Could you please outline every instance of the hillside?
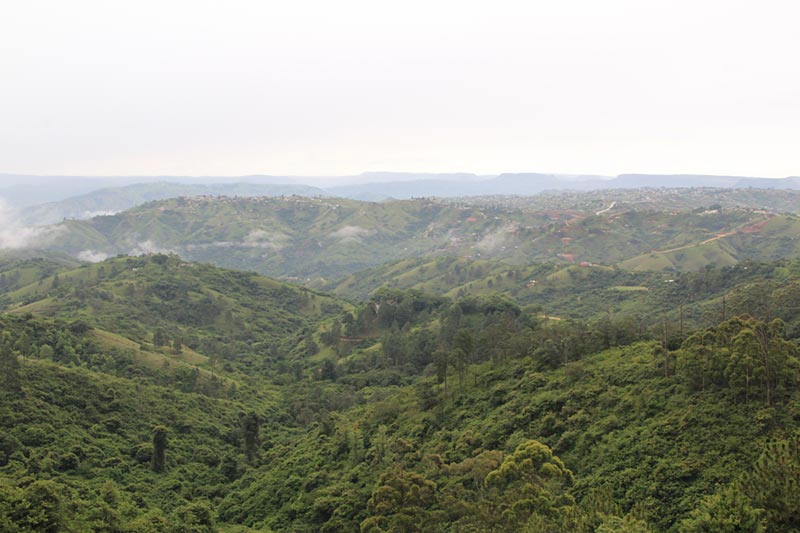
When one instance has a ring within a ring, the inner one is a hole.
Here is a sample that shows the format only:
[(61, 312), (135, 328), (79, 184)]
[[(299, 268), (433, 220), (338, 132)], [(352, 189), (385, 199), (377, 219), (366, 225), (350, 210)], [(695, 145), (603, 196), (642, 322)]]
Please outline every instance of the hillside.
[(96, 209), (97, 200), (117, 201), (126, 208), (135, 205), (132, 200), (153, 191), (172, 189), (174, 194), (160, 198), (191, 194), (218, 194), (210, 190), (232, 186), (253, 195), (262, 195), (261, 185), (275, 186), (268, 195), (292, 194), (339, 197), (362, 200), (377, 201), (437, 196), (443, 198), (472, 197), (492, 195), (529, 196), (549, 191), (561, 191), (578, 193), (611, 190), (645, 189), (655, 191), (667, 188), (675, 190), (724, 189), (746, 195), (753, 190), (792, 194), (800, 188), (800, 177), (794, 176), (778, 179), (737, 176), (628, 174), (615, 176), (589, 175), (572, 175), (532, 172), (479, 175), (468, 173), (442, 173), (365, 172), (358, 175), (344, 176), (239, 176), (231, 177), (209, 176), (100, 176), (92, 177), (70, 176), (41, 176), (0, 174), (0, 197), (15, 205), (30, 207), (48, 201), (49, 207), (42, 207), (44, 213), (55, 216), (59, 213), (83, 213), (88, 205), (90, 211), (110, 211), (109, 207)]
[(721, 208), (726, 209), (750, 209), (778, 214), (785, 213), (800, 214), (800, 191), (783, 189), (761, 188), (740, 188), (734, 189), (707, 187), (676, 187), (667, 185), (658, 188), (604, 189), (592, 191), (563, 191), (553, 190), (530, 196), (513, 196), (491, 195), (460, 199), (471, 203), (532, 211), (553, 210), (575, 210), (589, 213), (635, 211), (686, 212), (696, 210), (703, 211)]
[(709, 264), (728, 265), (747, 258), (779, 259), (800, 254), (798, 217), (744, 208), (712, 208), (683, 211), (633, 211), (620, 206), (596, 211), (521, 208), (494, 203), (490, 204), (418, 200), (375, 203), (336, 199), (291, 197), (283, 198), (221, 198), (199, 197), (152, 202), (117, 215), (66, 222), (53, 249), (81, 257), (92, 258), (157, 251), (172, 251), (189, 260), (210, 262), (224, 267), (258, 271), (266, 275), (319, 284), (318, 278), (334, 279), (387, 262), (433, 254), (500, 260), (515, 266), (542, 262), (616, 264), (632, 270), (694, 270)]
[[(103, 311), (59, 291), (97, 276), (99, 269), (143, 261), (135, 273), (115, 273), (118, 282), (129, 275), (145, 286), (163, 287), (165, 279), (192, 268), (211, 269), (196, 278), (205, 284), (222, 275), (225, 286), (236, 285), (235, 273), (184, 264), (177, 257), (122, 258), (59, 275), (59, 286), (46, 293), (53, 320), (21, 309), (2, 319), (0, 424), (4, 428), (0, 458), (0, 523), (11, 532), (47, 527), (60, 531), (258, 531), (371, 531), (408, 529), (440, 532), (501, 530), (587, 532), (622, 524), (644, 531), (714, 530), (714, 517), (695, 513), (694, 509), (717, 509), (730, 492), (745, 503), (731, 511), (769, 525), (769, 531), (791, 531), (795, 495), (778, 481), (800, 468), (800, 459), (780, 455), (784, 446), (794, 446), (798, 416), (798, 352), (778, 323), (736, 318), (665, 345), (625, 320), (582, 322), (535, 319), (508, 300), (492, 296), (454, 300), (412, 291), (383, 290), (357, 309), (332, 311), (316, 336), (322, 355), (304, 354), (287, 368), (289, 345), (278, 347), (277, 358), (255, 353), (243, 358), (265, 367), (220, 372), (218, 388), (166, 379), (167, 366), (142, 375), (125, 370), (125, 358), (102, 343), (82, 321), (101, 323)], [(758, 331), (769, 341), (768, 371), (754, 360), (741, 367), (738, 360)], [(151, 308), (154, 321), (169, 317), (156, 301), (133, 298), (134, 315)], [(227, 294), (245, 310), (253, 305), (235, 286)], [(196, 334), (213, 334), (216, 324), (197, 325)], [(748, 371), (763, 378), (747, 382)]]
[(82, 262), (63, 254), (48, 253), (40, 250), (17, 250), (13, 252), (7, 251), (0, 253), (0, 295), (10, 292), (47, 278), (58, 272), (78, 267)]
[(800, 302), (795, 295), (800, 285), (800, 262), (793, 260), (770, 262), (744, 261), (731, 266), (708, 267), (692, 272), (667, 272), (633, 271), (596, 265), (537, 264), (520, 267), (497, 261), (486, 261), (447, 257), (425, 257), (400, 261), (368, 269), (318, 287), (343, 298), (364, 301), (381, 288), (426, 291), (454, 298), (472, 296), (486, 297), (501, 293), (536, 315), (557, 318), (596, 320), (610, 316), (633, 317), (645, 327), (659, 326), (666, 319), (672, 328), (694, 328), (713, 324), (726, 314), (758, 314), (769, 308), (768, 316), (777, 316), (789, 321), (789, 327), (794, 331), (800, 324), (791, 321)]
[[(40, 531), (92, 532), (427, 531), (679, 532), (720, 531), (728, 519), (753, 525), (748, 531), (790, 532), (800, 526), (793, 481), (800, 470), (800, 349), (800, 261), (781, 257), (795, 254), (796, 217), (751, 209), (713, 207), (674, 212), (630, 209), (624, 204), (568, 210), (425, 200), (374, 203), (316, 198), (198, 198), (157, 201), (116, 215), (66, 223), (61, 250), (114, 255), (117, 246), (180, 251), (182, 256), (158, 252), (77, 264), (64, 255), (15, 255), (2, 264), (8, 280), (0, 299), (0, 527), (12, 533)], [(257, 264), (285, 272), (352, 272), (338, 280), (305, 279), (305, 288), (260, 275), (187, 260), (192, 253), (218, 263)], [(734, 259), (715, 266), (696, 258), (717, 245)], [(623, 266), (653, 257), (669, 258), (662, 271)], [(581, 259), (594, 254), (607, 264)]]
[(6, 311), (18, 316), (32, 314), (51, 317), (95, 328), (95, 341), (102, 347), (134, 353), (134, 359), (149, 367), (173, 363), (190, 369), (194, 366), (216, 372), (225, 369), (247, 371), (262, 364), (262, 359), (303, 350), (305, 336), (315, 330), (317, 322), (348, 307), (332, 298), (254, 274), (228, 271), (208, 265), (189, 264), (174, 256), (153, 255), (134, 258), (117, 258), (62, 271), (0, 296), (0, 302)]
[(293, 185), (241, 183), (197, 184), (162, 182), (138, 183), (121, 187), (104, 188), (62, 200), (28, 207), (21, 212), (21, 223), (28, 225), (45, 225), (58, 223), (65, 219), (86, 219), (96, 216), (116, 213), (152, 201), (185, 196), (246, 196), (250, 197), (294, 195), (321, 196), (325, 194), (322, 189), (301, 185)]

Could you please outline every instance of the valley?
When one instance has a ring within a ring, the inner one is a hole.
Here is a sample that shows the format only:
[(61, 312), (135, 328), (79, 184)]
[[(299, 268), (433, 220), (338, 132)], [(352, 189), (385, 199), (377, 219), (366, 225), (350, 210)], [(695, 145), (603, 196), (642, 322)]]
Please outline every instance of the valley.
[(253, 531), (707, 531), (721, 514), (789, 533), (796, 524), (797, 494), (791, 487), (800, 465), (796, 454), (800, 398), (800, 268), (797, 215), (748, 206), (695, 205), (695, 193), (652, 195), (646, 206), (631, 201), (639, 192), (625, 191), (615, 196), (560, 196), (551, 205), (542, 198), (421, 199), (376, 203), (329, 198), (272, 198), (184, 197), (150, 202), (118, 214), (67, 222), (46, 249), (6, 251), (0, 261), (0, 376), (0, 524), (4, 531), (248, 532)]

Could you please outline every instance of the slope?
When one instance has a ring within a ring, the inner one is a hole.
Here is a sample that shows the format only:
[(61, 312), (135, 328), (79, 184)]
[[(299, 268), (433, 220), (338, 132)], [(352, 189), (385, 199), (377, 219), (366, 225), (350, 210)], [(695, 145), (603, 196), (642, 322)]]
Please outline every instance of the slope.
[[(167, 355), (173, 360), (208, 368), (246, 369), (261, 366), (263, 359), (302, 349), (305, 333), (315, 330), (317, 322), (344, 309), (344, 305), (329, 297), (254, 274), (230, 271), (211, 266), (187, 263), (175, 256), (155, 254), (141, 257), (120, 257), (62, 272), (4, 295), (0, 299), (7, 311), (19, 316), (31, 313), (84, 324), (98, 330), (98, 341), (105, 345), (129, 344), (126, 348), (140, 347), (150, 353)], [(150, 365), (162, 362), (159, 355)]]
[[(202, 198), (178, 198), (149, 204), (116, 215), (66, 223), (63, 237), (51, 245), (56, 249), (77, 256), (89, 257), (171, 250), (190, 260), (210, 262), (224, 267), (258, 271), (265, 274), (318, 285), (337, 278), (387, 262), (433, 254), (500, 260), (515, 266), (544, 262), (616, 264), (630, 259), (636, 269), (695, 269), (715, 261), (725, 265), (745, 257), (796, 257), (798, 226), (796, 216), (774, 216), (759, 210), (733, 208), (667, 212), (627, 210), (595, 211), (515, 208), (501, 204), (461, 203), (422, 199), (379, 203), (317, 198)], [(659, 262), (644, 262), (642, 257), (664, 256)], [(712, 246), (715, 254), (693, 253)], [(762, 227), (763, 231), (748, 233), (749, 229)], [(767, 232), (772, 226), (782, 229)]]

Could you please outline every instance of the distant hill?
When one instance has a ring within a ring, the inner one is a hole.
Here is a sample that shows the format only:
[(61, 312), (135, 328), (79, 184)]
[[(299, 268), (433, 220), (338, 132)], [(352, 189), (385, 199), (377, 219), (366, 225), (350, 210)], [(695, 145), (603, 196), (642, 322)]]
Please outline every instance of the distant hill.
[[(266, 185), (301, 184), (312, 178), (298, 179), (294, 177), (259, 175), (239, 176), (234, 178), (228, 177), (196, 176), (47, 176), (16, 174), (0, 174), (0, 198), (18, 208), (26, 207), (39, 204), (55, 202), (86, 194), (103, 189), (123, 187), (136, 184), (151, 185), (166, 182), (187, 185), (205, 185), (242, 183)], [(324, 181), (329, 178), (318, 178)]]
[(601, 209), (542, 209), (496, 203), (436, 201), (423, 199), (372, 203), (353, 200), (293, 197), (247, 198), (212, 197), (180, 198), (148, 203), (116, 215), (96, 217), (88, 221), (68, 221), (59, 228), (58, 238), (48, 246), (78, 258), (95, 260), (114, 255), (172, 251), (189, 260), (208, 262), (228, 268), (250, 270), (306, 283), (318, 278), (334, 279), (387, 262), (433, 254), (499, 260), (514, 265), (548, 262), (582, 264), (623, 265), (632, 270), (694, 270), (709, 264), (726, 265), (746, 258), (768, 260), (800, 256), (800, 220), (794, 215), (747, 208), (702, 208), (689, 211), (641, 211), (613, 203)]
[(304, 185), (240, 183), (220, 184), (188, 184), (164, 182), (140, 183), (116, 188), (105, 188), (56, 202), (47, 203), (29, 207), (21, 212), (22, 223), (29, 225), (46, 225), (60, 222), (65, 219), (87, 219), (98, 215), (113, 214), (150, 201), (186, 196), (275, 196), (290, 195), (321, 196), (326, 194), (322, 189)]
[[(35, 176), (0, 174), (0, 197), (18, 208), (70, 199), (63, 207), (49, 206), (39, 217), (81, 218), (85, 212), (118, 210), (136, 205), (147, 199), (160, 199), (191, 194), (227, 194), (272, 195), (288, 194), (336, 196), (362, 200), (408, 199), (416, 197), (449, 197), (499, 195), (532, 195), (547, 191), (591, 191), (605, 189), (696, 187), (735, 188), (800, 189), (800, 177), (789, 177), (781, 179), (735, 176), (691, 175), (623, 174), (615, 177), (598, 175), (574, 175), (554, 173), (503, 173), (495, 175), (479, 175), (468, 173), (430, 173), (367, 172), (351, 176), (280, 176), (258, 175), (230, 177), (196, 176), (137, 176), (115, 177)], [(173, 193), (167, 194), (164, 183), (192, 186), (204, 185), (210, 188), (205, 192), (196, 192), (190, 187), (182, 191), (175, 187)], [(75, 199), (103, 189), (115, 189), (136, 184), (142, 187), (111, 192), (107, 191), (96, 197)], [(279, 186), (274, 191), (253, 189), (250, 193), (242, 184)], [(241, 193), (220, 191), (223, 186), (243, 189)], [(154, 190), (148, 197), (146, 192), (150, 186)], [(109, 200), (109, 205), (101, 205), (104, 198)], [(114, 202), (123, 207), (112, 208)], [(27, 216), (25, 220), (40, 220)], [(121, 198), (127, 193), (131, 198)]]
[[(368, 182), (326, 188), (331, 195), (364, 200), (377, 201), (388, 199), (408, 199), (416, 197), (460, 197), (494, 195), (513, 195), (524, 196), (535, 195), (545, 191), (593, 191), (607, 189), (670, 188), (723, 188), (800, 189), (800, 178), (793, 177), (774, 179), (732, 176), (625, 174), (614, 177), (595, 175), (573, 175), (538, 173), (506, 173), (495, 176), (447, 175), (428, 177), (418, 177), (404, 176), (408, 179)], [(362, 179), (368, 180), (371, 175), (362, 175)]]

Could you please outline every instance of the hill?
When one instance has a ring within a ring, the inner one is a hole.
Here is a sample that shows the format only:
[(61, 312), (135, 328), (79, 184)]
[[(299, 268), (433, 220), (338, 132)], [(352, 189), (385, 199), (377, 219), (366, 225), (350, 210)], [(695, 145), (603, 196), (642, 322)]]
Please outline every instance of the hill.
[(304, 350), (305, 336), (314, 331), (319, 321), (348, 307), (329, 297), (254, 274), (228, 271), (211, 266), (186, 263), (177, 257), (156, 254), (151, 256), (115, 258), (62, 271), (0, 296), (0, 302), (6, 311), (20, 317), (30, 314), (52, 317), (92, 330), (93, 340), (102, 349), (111, 349), (132, 356), (133, 360), (148, 368), (175, 365), (178, 370), (198, 368), (205, 372), (246, 371), (263, 366), (263, 359)]
[(297, 185), (238, 183), (204, 184), (192, 184), (161, 182), (140, 183), (114, 188), (104, 188), (55, 202), (36, 205), (25, 208), (20, 214), (20, 221), (26, 225), (45, 225), (58, 223), (65, 219), (84, 220), (98, 215), (113, 214), (152, 201), (183, 196), (247, 196), (251, 197), (266, 196), (300, 195), (309, 196), (324, 196), (324, 190), (313, 187)]
[[(71, 197), (77, 194), (89, 198), (102, 189), (134, 186), (132, 192), (166, 181), (174, 187), (181, 185), (218, 187), (222, 184), (278, 185), (288, 191), (294, 186), (296, 194), (319, 194), (310, 189), (317, 187), (325, 190), (324, 195), (374, 201), (389, 199), (408, 199), (428, 196), (451, 197), (494, 195), (532, 195), (547, 191), (594, 191), (607, 189), (676, 188), (770, 189), (787, 191), (800, 189), (800, 177), (773, 179), (739, 176), (624, 174), (619, 176), (577, 175), (525, 172), (490, 175), (478, 175), (467, 173), (439, 173), (365, 172), (358, 175), (346, 176), (275, 176), (261, 175), (228, 177), (200, 176), (107, 176), (103, 177), (59, 176), (40, 176), (0, 174), (0, 197), (17, 206), (30, 206), (43, 202), (60, 202), (67, 199), (66, 207), (77, 208)], [(111, 211), (106, 207), (92, 211)], [(115, 195), (125, 190), (116, 189)]]
[(424, 199), (375, 203), (319, 198), (224, 198), (196, 197), (153, 202), (116, 215), (65, 223), (53, 248), (82, 258), (169, 250), (193, 261), (211, 262), (224, 267), (258, 271), (276, 277), (306, 282), (340, 277), (390, 261), (434, 254), (501, 260), (512, 265), (551, 262), (615, 265), (631, 260), (630, 269), (693, 270), (710, 263), (731, 264), (742, 259), (796, 257), (800, 245), (797, 216), (744, 208), (720, 208), (683, 211), (641, 211), (616, 208), (589, 212), (585, 210), (532, 209), (496, 204), (449, 202)]
[[(797, 348), (778, 326), (747, 318), (729, 320), (694, 335), (685, 334), (673, 348), (622, 322), (556, 322), (533, 319), (507, 300), (490, 297), (453, 300), (420, 293), (385, 290), (352, 312), (337, 313), (318, 338), (337, 355), (288, 373), (285, 380), (266, 382), (254, 367), (242, 375), (242, 384), (221, 394), (199, 394), (170, 383), (147, 382), (137, 375), (116, 376), (101, 362), (108, 349), (88, 342), (92, 332), (77, 324), (17, 313), (2, 318), (0, 418), (0, 522), (6, 530), (122, 531), (341, 531), (413, 528), (434, 532), (504, 530), (592, 531), (622, 523), (646, 531), (716, 530), (715, 515), (696, 514), (694, 509), (723, 509), (740, 519), (750, 517), (774, 531), (791, 531), (795, 494), (780, 483), (800, 467), (800, 461), (782, 451), (796, 445), (798, 377)], [(739, 366), (739, 356), (762, 332), (769, 343), (768, 359)], [(281, 366), (280, 358), (259, 357), (264, 367)], [(763, 379), (743, 380), (751, 370)], [(325, 335), (342, 326), (344, 335)]]
[(11, 252), (0, 252), (0, 295), (48, 278), (58, 272), (78, 267), (82, 262), (63, 254), (51, 253), (39, 250), (18, 250)]
[(454, 298), (473, 296), (486, 297), (501, 293), (535, 315), (597, 321), (610, 316), (633, 317), (644, 327), (660, 326), (665, 319), (675, 331), (680, 327), (691, 329), (713, 324), (727, 313), (731, 315), (746, 313), (781, 317), (788, 321), (791, 331), (800, 326), (791, 320), (800, 301), (793, 295), (800, 283), (800, 264), (796, 259), (773, 262), (757, 262), (746, 260), (731, 266), (705, 267), (693, 272), (671, 272), (633, 271), (596, 265), (568, 265), (550, 263), (516, 266), (501, 262), (448, 257), (425, 257), (411, 260), (403, 260), (362, 271), (318, 287), (343, 298), (365, 301), (374, 293), (383, 288), (426, 291)]

